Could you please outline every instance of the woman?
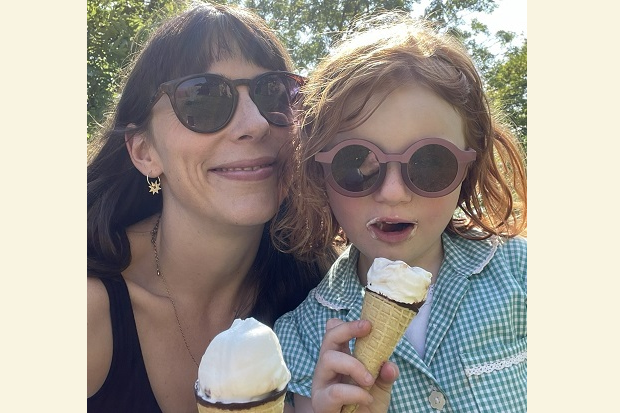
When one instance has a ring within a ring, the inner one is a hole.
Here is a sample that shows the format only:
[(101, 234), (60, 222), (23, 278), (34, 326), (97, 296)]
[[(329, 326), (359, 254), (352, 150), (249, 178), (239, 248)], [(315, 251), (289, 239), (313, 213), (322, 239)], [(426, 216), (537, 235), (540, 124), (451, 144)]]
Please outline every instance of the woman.
[(269, 236), (270, 220), (287, 205), (285, 176), (291, 176), (295, 131), (293, 122), (295, 97), (304, 79), (289, 72), (293, 65), (282, 44), (259, 17), (242, 9), (205, 3), (168, 20), (154, 33), (134, 62), (108, 126), (102, 132), (99, 147), (88, 164), (88, 410), (93, 411), (196, 412), (193, 390), (200, 358), (213, 337), (230, 326), (234, 319), (252, 316), (271, 326), (277, 317), (295, 307), (317, 283), (332, 258), (326, 255), (322, 264), (301, 264), (274, 249)]

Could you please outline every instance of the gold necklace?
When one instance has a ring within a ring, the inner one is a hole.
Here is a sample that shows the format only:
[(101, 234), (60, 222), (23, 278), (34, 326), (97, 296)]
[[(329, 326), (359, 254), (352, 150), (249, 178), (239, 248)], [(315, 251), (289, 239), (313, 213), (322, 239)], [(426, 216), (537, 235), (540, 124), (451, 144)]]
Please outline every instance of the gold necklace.
[(162, 279), (167, 293), (167, 296), (172, 305), (176, 319), (179, 330), (188, 353), (196, 366), (199, 367), (199, 364), (196, 360), (191, 351), (186, 338), (185, 334), (181, 325), (177, 309), (174, 301), (171, 296), (169, 288), (166, 280), (163, 274), (160, 270), (159, 258), (158, 254), (157, 245), (157, 236), (161, 215), (160, 215), (157, 220), (151, 232), (151, 244), (152, 242), (155, 257), (156, 269), (156, 273), (158, 277)]

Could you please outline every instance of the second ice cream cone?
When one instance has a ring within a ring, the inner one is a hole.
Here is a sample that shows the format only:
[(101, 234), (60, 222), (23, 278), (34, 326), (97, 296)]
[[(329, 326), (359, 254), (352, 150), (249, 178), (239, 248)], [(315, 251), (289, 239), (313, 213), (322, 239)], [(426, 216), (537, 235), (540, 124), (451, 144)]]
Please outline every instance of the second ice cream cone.
[(194, 389), (199, 413), (223, 413), (227, 412), (244, 413), (283, 413), (287, 386), (291, 376), (283, 358), (279, 341), (272, 329), (251, 317), (244, 319), (235, 319), (231, 327), (215, 336), (202, 356)]

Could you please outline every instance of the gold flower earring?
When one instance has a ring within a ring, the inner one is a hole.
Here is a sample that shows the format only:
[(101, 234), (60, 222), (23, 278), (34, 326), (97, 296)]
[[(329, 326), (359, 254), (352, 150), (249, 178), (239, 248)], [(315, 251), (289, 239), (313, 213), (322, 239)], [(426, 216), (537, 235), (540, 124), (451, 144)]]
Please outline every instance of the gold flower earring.
[(161, 189), (161, 181), (159, 177), (157, 177), (155, 181), (151, 182), (148, 175), (146, 177), (147, 183), (149, 187), (149, 192), (153, 194), (153, 195), (158, 194)]

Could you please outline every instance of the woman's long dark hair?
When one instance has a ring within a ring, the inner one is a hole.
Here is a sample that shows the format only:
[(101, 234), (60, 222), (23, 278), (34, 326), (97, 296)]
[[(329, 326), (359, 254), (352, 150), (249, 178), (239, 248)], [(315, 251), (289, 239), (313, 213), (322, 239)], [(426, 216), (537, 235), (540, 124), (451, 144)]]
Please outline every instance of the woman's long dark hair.
[[(151, 36), (130, 67), (117, 103), (112, 114), (98, 136), (89, 146), (89, 160), (87, 170), (87, 201), (88, 275), (100, 277), (118, 276), (131, 262), (129, 241), (125, 231), (127, 227), (162, 210), (162, 197), (152, 196), (145, 188), (145, 178), (134, 166), (125, 145), (125, 134), (145, 131), (150, 119), (149, 104), (161, 83), (190, 74), (203, 72), (215, 62), (226, 58), (238, 56), (256, 65), (271, 70), (292, 70), (292, 62), (286, 50), (273, 32), (259, 16), (241, 8), (221, 5), (201, 4), (163, 23)], [(249, 281), (254, 284), (259, 293), (256, 299), (255, 312), (260, 313), (262, 321), (271, 324), (277, 316), (297, 305), (310, 288), (318, 282), (323, 270), (312, 264), (299, 264), (290, 256), (281, 253), (274, 248), (269, 238), (269, 223), (267, 225)], [(265, 285), (276, 288), (265, 289)]]

